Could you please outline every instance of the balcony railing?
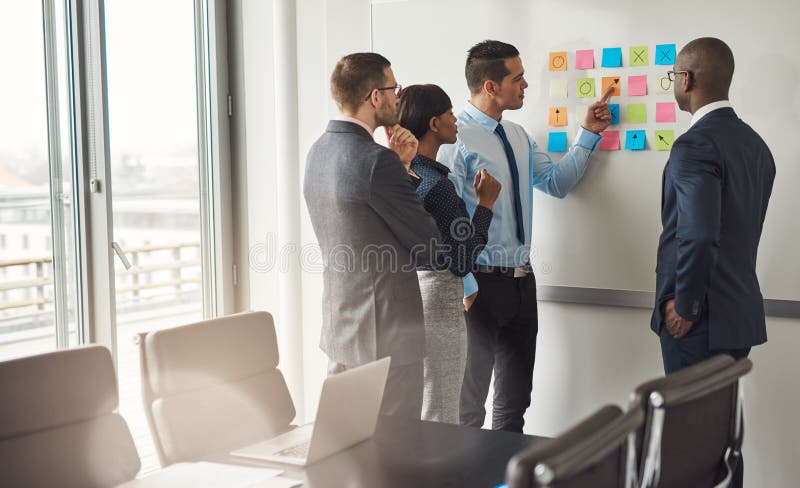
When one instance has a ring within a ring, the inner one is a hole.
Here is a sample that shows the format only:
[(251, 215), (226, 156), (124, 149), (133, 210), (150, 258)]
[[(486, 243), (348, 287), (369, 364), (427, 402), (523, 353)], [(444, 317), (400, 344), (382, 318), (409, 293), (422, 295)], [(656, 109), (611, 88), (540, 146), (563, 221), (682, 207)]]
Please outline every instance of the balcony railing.
[[(200, 242), (180, 242), (160, 245), (147, 245), (125, 248), (126, 253), (132, 265), (130, 269), (119, 267), (115, 270), (117, 313), (144, 308), (152, 309), (173, 307), (177, 303), (184, 303), (201, 299), (200, 287), (201, 279)], [(51, 255), (0, 261), (0, 343), (14, 342), (53, 333), (53, 284)]]

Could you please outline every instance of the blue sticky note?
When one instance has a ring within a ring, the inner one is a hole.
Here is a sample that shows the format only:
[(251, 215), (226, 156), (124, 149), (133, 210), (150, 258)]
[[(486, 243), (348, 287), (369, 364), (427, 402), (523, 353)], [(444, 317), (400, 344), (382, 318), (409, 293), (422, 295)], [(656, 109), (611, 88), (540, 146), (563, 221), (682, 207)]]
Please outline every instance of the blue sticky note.
[(655, 65), (672, 65), (675, 63), (676, 51), (676, 44), (661, 44), (656, 46), (655, 59)]
[(619, 123), (620, 104), (610, 104), (608, 105), (609, 111), (610, 111), (612, 116), (611, 125), (614, 125)]
[(497, 485), (493, 488), (506, 488), (509, 486), (505, 483), (502, 483)]
[(548, 152), (566, 152), (567, 148), (567, 132), (550, 132), (548, 139)]
[(625, 149), (630, 150), (644, 150), (646, 143), (646, 131), (642, 130), (630, 130), (626, 132), (626, 138)]
[(622, 67), (622, 50), (619, 46), (614, 48), (602, 48), (602, 67)]

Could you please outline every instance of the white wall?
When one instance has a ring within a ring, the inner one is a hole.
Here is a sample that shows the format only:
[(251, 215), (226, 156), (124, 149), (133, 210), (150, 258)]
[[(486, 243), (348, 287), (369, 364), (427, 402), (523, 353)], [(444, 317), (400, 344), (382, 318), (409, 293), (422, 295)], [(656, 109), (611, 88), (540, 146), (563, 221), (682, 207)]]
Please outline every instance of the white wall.
[[(552, 436), (606, 403), (626, 404), (628, 393), (640, 382), (662, 374), (658, 338), (649, 331), (649, 310), (552, 303), (541, 302), (540, 307), (540, 326), (532, 406), (526, 417), (526, 433)], [(793, 486), (800, 477), (800, 442), (800, 425), (793, 414), (800, 399), (800, 379), (794, 372), (800, 368), (800, 359), (794, 350), (800, 342), (800, 320), (768, 318), (769, 343), (753, 350), (754, 369), (745, 386), (746, 440), (746, 485), (765, 488)], [(245, 79), (238, 87), (246, 93), (235, 95), (246, 114), (246, 137), (235, 138), (243, 145), (237, 174), (241, 224), (239, 254), (262, 241), (265, 233), (273, 229), (274, 192), (270, 175), (275, 166), (270, 139), (275, 121), (270, 118), (272, 107), (271, 37), (268, 29), (272, 24), (270, 2), (235, 0), (246, 12), (241, 35), (244, 53), (238, 75)], [(328, 76), (338, 57), (348, 52), (369, 49), (369, 0), (298, 0), (298, 62), (300, 145), (301, 160), (334, 113), (328, 91)], [(318, 348), (321, 319), (322, 286), (319, 270), (307, 262), (302, 283), (306, 419), (313, 418), (327, 360)], [(275, 273), (250, 272), (240, 304), (241, 308), (278, 310)], [(303, 245), (316, 243), (301, 194), (301, 237)], [(284, 357), (292, 351), (281, 351)]]

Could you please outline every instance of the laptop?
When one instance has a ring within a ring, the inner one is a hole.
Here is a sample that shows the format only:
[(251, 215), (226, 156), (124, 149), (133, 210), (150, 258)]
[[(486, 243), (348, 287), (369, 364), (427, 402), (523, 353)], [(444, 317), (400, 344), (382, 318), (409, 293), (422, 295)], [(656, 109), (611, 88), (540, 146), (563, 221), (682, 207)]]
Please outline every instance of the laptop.
[(387, 357), (328, 377), (324, 380), (315, 421), (296, 428), (273, 438), (231, 452), (232, 456), (303, 466), (310, 464), (372, 437), (376, 427), (391, 358)]

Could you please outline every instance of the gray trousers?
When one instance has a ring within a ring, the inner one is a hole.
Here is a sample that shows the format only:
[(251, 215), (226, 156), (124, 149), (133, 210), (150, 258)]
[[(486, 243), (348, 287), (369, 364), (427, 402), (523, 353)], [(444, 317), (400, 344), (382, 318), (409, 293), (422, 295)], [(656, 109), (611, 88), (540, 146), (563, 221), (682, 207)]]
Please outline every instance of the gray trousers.
[[(421, 414), (423, 381), (423, 364), (421, 360), (410, 364), (400, 365), (391, 364), (389, 370), (380, 413), (384, 415), (391, 415), (418, 420)], [(328, 369), (328, 375), (333, 375), (351, 369), (357, 365), (350, 366), (330, 361)]]
[(424, 385), (422, 409), (422, 419), (455, 424), (459, 424), (459, 403), (467, 353), (467, 331), (462, 300), (463, 296), (463, 281), (448, 270), (441, 271), (417, 271), (422, 296), (425, 327), (426, 353), (424, 360)]

